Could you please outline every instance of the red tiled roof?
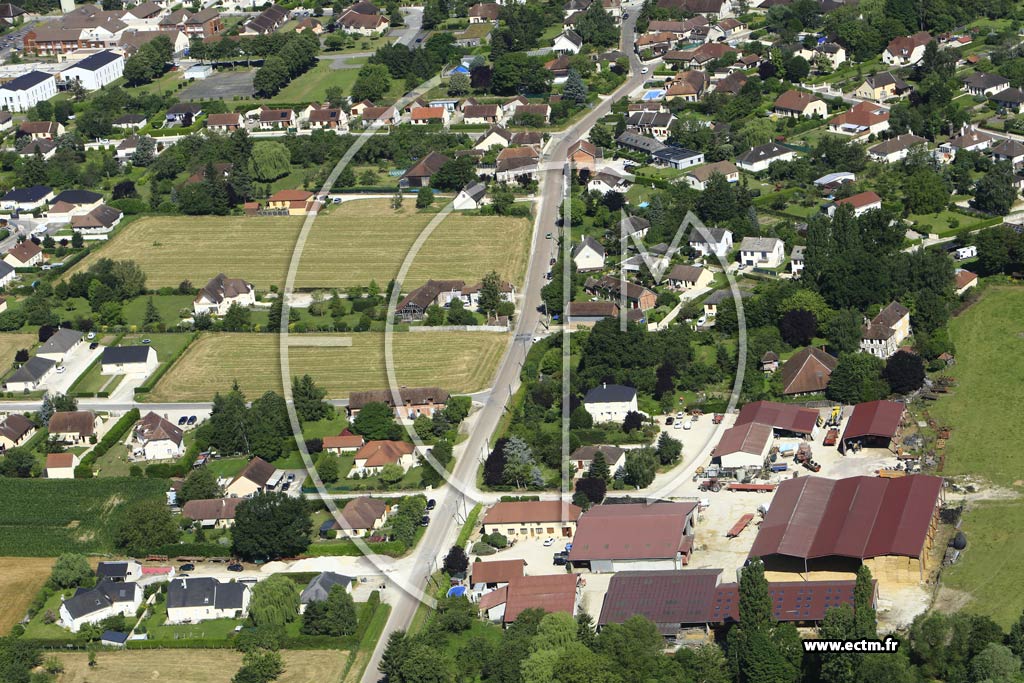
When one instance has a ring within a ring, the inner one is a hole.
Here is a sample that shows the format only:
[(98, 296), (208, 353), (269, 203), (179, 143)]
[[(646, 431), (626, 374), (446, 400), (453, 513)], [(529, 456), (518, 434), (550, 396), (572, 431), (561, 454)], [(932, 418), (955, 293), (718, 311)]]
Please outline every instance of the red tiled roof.
[(836, 480), (819, 477), (804, 477), (784, 480), (777, 490), (750, 552), (750, 557), (763, 557), (776, 554), (809, 559), (834, 556), (862, 559), (887, 555), (919, 557), (924, 547), (942, 486), (942, 478), (928, 475), (914, 475), (897, 479), (862, 476)]
[(64, 453), (52, 453), (47, 455), (46, 462), (46, 469), (59, 468), (69, 468), (74, 466), (75, 453), (66, 452)]
[(471, 584), (508, 583), (512, 578), (524, 576), (525, 561), (521, 559), (516, 560), (504, 560), (481, 562), (476, 562), (470, 565), (471, 579)]
[(491, 507), (484, 515), (483, 524), (487, 525), (511, 523), (524, 523), (566, 521), (575, 522), (580, 518), (582, 511), (577, 505), (555, 501), (534, 501), (500, 502)]
[(881, 198), (874, 191), (865, 191), (840, 200), (836, 200), (835, 205), (848, 205), (854, 208), (861, 208), (881, 201)]
[(770, 425), (776, 429), (809, 435), (815, 429), (818, 416), (817, 410), (805, 408), (790, 404), (784, 404), (765, 401), (758, 401), (747, 404), (742, 408), (736, 421), (736, 425), (754, 422)]
[(696, 502), (633, 504), (607, 504), (594, 507), (580, 518), (569, 557), (569, 561), (583, 561), (617, 559), (655, 559), (674, 558), (682, 549), (688, 519), (696, 507)]
[(576, 588), (579, 577), (575, 574), (548, 575), (515, 577), (509, 582), (504, 620), (505, 624), (513, 622), (523, 610), (533, 608), (540, 608), (549, 613), (563, 612), (573, 614), (575, 610)]
[(900, 426), (905, 409), (905, 404), (890, 401), (880, 400), (856, 405), (853, 410), (848, 423), (842, 437), (843, 441), (849, 439), (869, 436), (894, 438)]

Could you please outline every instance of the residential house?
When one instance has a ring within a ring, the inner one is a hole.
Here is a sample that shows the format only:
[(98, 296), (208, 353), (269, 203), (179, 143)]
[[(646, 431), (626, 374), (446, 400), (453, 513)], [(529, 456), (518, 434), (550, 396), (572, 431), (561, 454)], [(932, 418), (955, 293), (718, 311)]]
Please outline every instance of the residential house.
[(651, 137), (663, 142), (669, 137), (671, 127), (675, 120), (675, 115), (669, 112), (634, 112), (627, 118), (627, 130), (632, 130)]
[(228, 278), (225, 274), (220, 273), (209, 281), (198, 293), (193, 303), (194, 314), (205, 314), (221, 316), (225, 315), (232, 305), (247, 307), (255, 305), (255, 290), (252, 284), (238, 278)]
[(214, 38), (220, 35), (224, 29), (224, 25), (219, 12), (216, 8), (208, 7), (188, 16), (184, 23), (184, 33), (190, 38), (197, 38), (207, 40)]
[(197, 623), (211, 619), (242, 618), (247, 615), (251, 594), (251, 590), (248, 584), (239, 582), (225, 582), (209, 577), (174, 578), (167, 587), (166, 607), (167, 617), (165, 623), (170, 624)]
[(889, 128), (889, 113), (887, 109), (868, 102), (859, 102), (849, 110), (832, 118), (829, 122), (829, 131), (838, 134), (856, 136), (862, 136), (877, 135)]
[(499, 502), (490, 507), (483, 515), (482, 528), (484, 534), (500, 533), (511, 539), (520, 538), (542, 538), (556, 536), (570, 539), (575, 533), (576, 525), (583, 511), (578, 506), (557, 500), (531, 501)]
[(450, 119), (450, 112), (446, 107), (414, 107), (410, 113), (410, 122), (414, 125), (423, 125), (438, 124), (448, 126)]
[(294, 111), (290, 109), (275, 109), (263, 106), (258, 111), (257, 117), (258, 125), (261, 130), (281, 130), (296, 127), (296, 116)]
[(397, 307), (396, 312), (404, 322), (422, 320), (425, 316), (427, 308), (433, 305), (447, 306), (453, 298), (461, 297), (461, 291), (465, 286), (465, 282), (461, 280), (428, 280), (425, 284), (413, 290), (403, 298)]
[(716, 228), (704, 228), (700, 229), (694, 228), (689, 237), (689, 248), (701, 257), (716, 256), (720, 258), (727, 258), (734, 245), (732, 232), (726, 229)]
[(140, 562), (133, 560), (125, 561), (102, 561), (97, 564), (96, 573), (98, 580), (102, 581), (104, 580), (119, 583), (134, 582), (139, 580), (143, 575), (143, 568)]
[(773, 107), (773, 113), (779, 116), (793, 118), (806, 118), (823, 117), (827, 115), (827, 106), (824, 101), (810, 93), (791, 89), (780, 95), (775, 101)]
[(960, 297), (970, 289), (977, 286), (978, 282), (978, 277), (975, 273), (962, 269), (957, 269), (955, 273), (955, 293)]
[[(449, 392), (438, 387), (429, 387), (417, 388), (401, 387), (399, 391), (400, 405), (395, 405), (393, 392), (387, 389), (351, 392), (347, 409), (350, 418), (354, 418), (366, 403), (384, 403), (395, 410), (396, 419), (412, 421), (421, 414), (431, 418), (434, 413), (445, 409), (450, 396)], [(457, 289), (452, 296), (460, 296), (461, 292)]]
[(777, 371), (779, 366), (779, 356), (773, 351), (769, 350), (763, 354), (760, 360), (761, 371), (767, 374)]
[(701, 191), (705, 190), (712, 176), (716, 174), (723, 176), (725, 180), (731, 183), (738, 182), (739, 178), (739, 172), (735, 165), (729, 161), (720, 161), (697, 167), (689, 171), (684, 177), (684, 179), (688, 186), (696, 190)]
[(599, 279), (589, 278), (584, 284), (585, 290), (594, 294), (601, 294), (613, 300), (620, 302), (629, 308), (635, 308), (645, 312), (655, 307), (657, 296), (654, 292), (638, 284), (627, 281), (623, 282), (620, 278), (611, 276), (604, 276)]
[(912, 87), (891, 72), (887, 71), (868, 76), (862, 84), (854, 91), (854, 96), (860, 99), (882, 102), (895, 97), (900, 97), (911, 91)]
[(838, 363), (838, 359), (821, 349), (814, 347), (807, 347), (797, 352), (782, 365), (781, 375), (782, 381), (782, 395), (787, 396), (822, 393), (827, 386), (832, 372)]
[[(504, 148), (511, 144), (513, 134), (508, 130), (498, 125), (492, 125), (481, 137), (474, 146), (474, 149), (486, 151), (496, 147)], [(502, 116), (504, 116), (504, 109), (502, 109)]]
[(1024, 144), (1015, 140), (1005, 139), (997, 143), (991, 150), (993, 158), (997, 161), (1008, 161), (1015, 167), (1020, 166), (1024, 161)]
[[(0, 261), (0, 288), (6, 287), (16, 279), (17, 274), (14, 268), (5, 262)], [(4, 312), (6, 309), (6, 299), (2, 299), (4, 305), (0, 305), (0, 312)]]
[(400, 186), (405, 187), (413, 188), (428, 187), (430, 184), (430, 179), (450, 158), (433, 150), (424, 157), (406, 171), (404, 175), (400, 178)]
[(17, 212), (29, 212), (48, 204), (54, 195), (51, 187), (40, 185), (12, 189), (0, 198), (0, 209)]
[(894, 301), (881, 310), (873, 319), (866, 320), (861, 332), (862, 336), (860, 350), (886, 360), (895, 353), (901, 344), (911, 333), (909, 309)]
[(29, 440), (36, 432), (36, 427), (34, 423), (22, 414), (14, 413), (10, 413), (0, 424), (0, 452), (6, 451), (9, 448), (20, 446)]
[(571, 54), (573, 55), (578, 54), (583, 44), (583, 39), (572, 29), (564, 31), (553, 39), (552, 44), (552, 51), (556, 54), (564, 55)]
[(362, 436), (354, 434), (346, 429), (340, 435), (334, 436), (327, 436), (322, 439), (322, 448), (326, 452), (338, 455), (345, 453), (357, 452), (364, 445), (365, 441)]
[(320, 528), (320, 536), (328, 536), (331, 531), (336, 532), (338, 536), (354, 538), (372, 535), (374, 531), (381, 529), (387, 520), (391, 508), (381, 499), (368, 496), (362, 496), (350, 500), (345, 504), (339, 515), (342, 521), (332, 518), (323, 523)]
[(900, 135), (868, 148), (868, 155), (872, 160), (884, 163), (892, 163), (903, 160), (908, 156), (911, 149), (917, 146), (927, 144), (927, 140), (921, 137), (909, 133)]
[(214, 499), (199, 499), (187, 501), (182, 509), (182, 517), (198, 522), (205, 528), (228, 528), (233, 526), (238, 505), (243, 502), (244, 498), (216, 498)]
[(521, 559), (505, 560), (481, 561), (472, 563), (470, 567), (470, 575), (468, 583), (473, 592), (473, 599), (478, 599), (482, 595), (499, 588), (506, 586), (512, 578), (524, 576), (525, 560)]
[(582, 580), (577, 574), (565, 574), (512, 577), (508, 585), (485, 594), (481, 596), (477, 606), (486, 620), (505, 625), (512, 624), (525, 609), (538, 609), (550, 613), (563, 613), (576, 616), (582, 593)]
[(513, 117), (517, 123), (530, 122), (535, 121), (540, 124), (545, 125), (550, 124), (550, 119), (551, 109), (550, 104), (521, 104), (515, 107)]
[(881, 199), (874, 191), (868, 191), (859, 193), (846, 198), (840, 199), (828, 205), (827, 210), (828, 215), (832, 217), (840, 206), (850, 206), (853, 210), (854, 216), (859, 216), (869, 211), (874, 210), (881, 209), (882, 205)]
[(605, 258), (605, 250), (603, 246), (590, 236), (585, 235), (578, 245), (574, 245), (571, 252), (571, 256), (576, 267), (577, 271), (583, 272), (594, 271), (599, 271), (604, 268)]
[(346, 131), (348, 128), (347, 117), (342, 108), (334, 108), (327, 105), (316, 107), (317, 106), (310, 107), (305, 119), (308, 129), (315, 130)]
[(926, 46), (933, 39), (927, 31), (921, 31), (910, 36), (901, 36), (891, 40), (882, 54), (882, 60), (886, 65), (901, 66), (911, 66), (917, 64), (923, 58)]
[(104, 50), (93, 54), (75, 63), (61, 72), (61, 81), (68, 85), (72, 82), (76, 82), (88, 91), (98, 90), (121, 77), (124, 71), (125, 59), (122, 54), (108, 50)]
[(17, 244), (8, 251), (3, 260), (12, 267), (17, 268), (29, 268), (41, 264), (43, 260), (43, 255), (41, 247), (31, 240), (26, 240)]
[(56, 153), (56, 143), (50, 140), (43, 139), (33, 141), (21, 148), (17, 153), (22, 159), (26, 159), (39, 156), (45, 161), (52, 159)]
[(503, 116), (500, 106), (495, 104), (488, 105), (472, 105), (466, 106), (463, 110), (463, 123), (467, 125), (476, 125), (497, 124), (501, 123)]
[(98, 417), (90, 411), (71, 411), (67, 412), (57, 412), (52, 415), (48, 424), (48, 429), (50, 437), (61, 443), (79, 444), (91, 440), (96, 434), (96, 428), (99, 423)]
[(266, 208), (271, 211), (281, 212), (291, 216), (304, 216), (311, 212), (316, 204), (313, 193), (305, 190), (297, 189), (284, 189), (275, 193), (268, 198)]
[(672, 145), (666, 145), (651, 154), (652, 160), (652, 165), (672, 168), (680, 170), (705, 163), (705, 158), (703, 153), (690, 150)]
[(668, 275), (668, 281), (671, 286), (679, 290), (702, 289), (711, 285), (713, 281), (713, 274), (708, 269), (696, 266), (681, 264), (676, 264)]
[(136, 131), (145, 128), (146, 124), (151, 122), (141, 114), (126, 114), (117, 118), (111, 125), (122, 130), (131, 130)]
[(142, 454), (145, 460), (155, 460), (176, 458), (184, 454), (185, 450), (183, 439), (184, 434), (182, 429), (153, 411), (149, 411), (135, 426), (133, 434), (136, 455)]
[(573, 165), (578, 169), (583, 170), (587, 170), (593, 173), (597, 168), (598, 161), (603, 159), (603, 150), (588, 140), (578, 140), (568, 148), (568, 156)]
[(80, 459), (77, 454), (69, 452), (53, 453), (47, 454), (45, 466), (45, 477), (48, 479), (74, 479), (74, 474), (75, 468), (80, 464)]
[(697, 102), (702, 98), (709, 85), (709, 81), (706, 72), (689, 70), (681, 73), (668, 82), (665, 94), (665, 101), (681, 100), (688, 102)]
[(52, 140), (64, 134), (66, 129), (61, 123), (53, 121), (23, 121), (20, 125), (17, 133), (17, 137), (28, 137), (33, 140)]
[(470, 24), (489, 23), (496, 23), (499, 19), (501, 11), (501, 4), (490, 2), (473, 4), (467, 12)]
[(397, 110), (392, 106), (370, 106), (362, 108), (359, 116), (364, 128), (372, 125), (385, 126), (396, 125), (399, 121), (399, 115)]
[(573, 468), (574, 479), (584, 476), (591, 467), (596, 455), (600, 452), (613, 475), (620, 470), (625, 468), (626, 450), (620, 447), (611, 445), (591, 445), (579, 447), (570, 454), (569, 460)]
[(462, 189), (458, 194), (453, 201), (453, 206), (454, 210), (477, 210), (485, 203), (486, 189), (486, 184), (479, 182), (475, 182)]
[(503, 183), (528, 182), (536, 178), (540, 155), (536, 148), (532, 147), (511, 147), (503, 149), (498, 155), (495, 170), (495, 179)]
[(241, 35), (268, 35), (276, 31), (287, 22), (289, 17), (288, 11), (277, 5), (272, 5), (264, 10), (258, 15), (244, 24)]
[(1019, 88), (1006, 88), (991, 96), (992, 101), (1001, 111), (1019, 114), (1024, 113), (1024, 92)]
[[(571, 68), (571, 63), (568, 55), (562, 54), (544, 64), (544, 68), (551, 74), (553, 84), (563, 84), (567, 81), (569, 72)], [(517, 110), (517, 116), (522, 115)]]
[(279, 471), (271, 464), (257, 456), (250, 459), (246, 465), (233, 480), (229, 482), (225, 488), (226, 497), (239, 498), (247, 498), (275, 488), (283, 475), (283, 471)]
[(300, 595), (299, 613), (303, 614), (310, 603), (320, 601), (326, 601), (333, 587), (338, 586), (342, 587), (346, 592), (351, 593), (353, 584), (357, 580), (352, 577), (325, 570), (312, 579), (303, 590)]
[(621, 423), (628, 412), (637, 412), (637, 393), (635, 388), (622, 385), (602, 383), (602, 385), (591, 388), (586, 394), (583, 401), (584, 408), (592, 417), (595, 423)]
[(34, 70), (0, 85), (0, 106), (5, 110), (13, 112), (20, 112), (27, 111), (41, 101), (48, 100), (57, 95), (58, 90), (55, 76), (52, 74)]
[(73, 596), (62, 601), (59, 611), (61, 625), (75, 634), (85, 625), (98, 623), (109, 617), (118, 615), (133, 617), (141, 604), (143, 592), (140, 586), (134, 582), (115, 582), (101, 579), (93, 589), (78, 588)]
[(347, 476), (351, 478), (358, 476), (364, 477), (379, 475), (385, 466), (393, 464), (398, 465), (406, 472), (415, 465), (415, 447), (411, 444), (406, 442), (385, 440), (374, 440), (368, 442), (355, 453), (353, 465)]
[(71, 220), (71, 228), (76, 232), (86, 235), (104, 234), (112, 231), (119, 223), (123, 216), (123, 212), (105, 204), (101, 204), (84, 215), (72, 215)]
[[(483, 286), (482, 281), (471, 285), (464, 286), (461, 291), (460, 297), (465, 307), (474, 310), (478, 309), (480, 305), (480, 296)], [(502, 280), (498, 283), (498, 289), (499, 301), (504, 302), (514, 303), (515, 299), (515, 287), (509, 282)]]
[(799, 277), (803, 270), (805, 265), (805, 247), (801, 245), (793, 246), (790, 257), (790, 268), (791, 274), (795, 277)]
[(137, 345), (135, 346), (109, 346), (104, 348), (101, 358), (101, 375), (129, 374), (148, 375), (158, 366), (157, 351), (150, 345)]
[(33, 356), (10, 375), (4, 383), (5, 390), (11, 392), (29, 392), (37, 390), (41, 385), (52, 373), (56, 365), (54, 361)]
[(349, 10), (343, 13), (336, 22), (338, 27), (345, 32), (367, 37), (383, 35), (390, 27), (390, 21), (382, 14), (368, 15)]
[(588, 191), (595, 191), (604, 194), (611, 192), (624, 193), (631, 187), (632, 181), (628, 178), (621, 175), (610, 166), (592, 175), (587, 184)]
[(739, 169), (753, 173), (757, 173), (766, 170), (774, 161), (792, 161), (796, 155), (795, 151), (777, 143), (770, 143), (752, 148), (737, 158), (736, 165)]
[(958, 133), (939, 145), (938, 151), (940, 160), (947, 163), (951, 162), (959, 150), (974, 152), (980, 152), (986, 150), (994, 144), (996, 137), (979, 130), (974, 126), (965, 124)]
[(35, 356), (51, 360), (58, 364), (63, 363), (68, 355), (83, 343), (83, 332), (66, 328), (58, 328), (37, 350)]
[[(576, 327), (588, 327), (606, 318), (619, 316), (620, 310), (613, 301), (588, 301), (586, 302), (569, 302), (565, 316), (570, 324)], [(629, 314), (640, 313), (636, 310), (630, 310)], [(635, 316), (627, 316), (632, 319)]]
[(748, 77), (741, 71), (733, 71), (724, 77), (719, 79), (714, 82), (714, 92), (735, 96), (739, 94), (748, 81)]
[(773, 269), (779, 267), (785, 259), (784, 244), (780, 239), (773, 237), (756, 237), (750, 236), (743, 239), (740, 246), (739, 261), (742, 267), (749, 267)]
[(665, 143), (663, 143), (650, 137), (642, 135), (626, 130), (616, 138), (616, 143), (621, 146), (633, 151), (643, 152), (650, 156), (655, 152), (665, 147)]
[(976, 72), (964, 79), (964, 84), (963, 89), (971, 95), (977, 97), (990, 97), (1010, 87), (1010, 83), (1008, 79), (996, 73)]

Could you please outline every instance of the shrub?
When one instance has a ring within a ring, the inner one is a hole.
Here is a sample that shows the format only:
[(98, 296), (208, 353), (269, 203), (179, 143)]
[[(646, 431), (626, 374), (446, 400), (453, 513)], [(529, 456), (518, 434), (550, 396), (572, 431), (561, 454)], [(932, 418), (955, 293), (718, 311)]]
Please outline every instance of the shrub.
[(495, 548), (484, 542), (477, 542), (472, 548), (472, 553), (477, 555), (486, 556), (495, 554), (497, 552)]

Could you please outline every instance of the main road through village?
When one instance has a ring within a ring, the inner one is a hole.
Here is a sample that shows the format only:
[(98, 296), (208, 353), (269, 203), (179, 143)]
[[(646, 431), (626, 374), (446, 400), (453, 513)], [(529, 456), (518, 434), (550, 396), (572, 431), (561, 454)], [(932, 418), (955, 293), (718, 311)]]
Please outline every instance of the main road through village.
[[(465, 520), (466, 511), (480, 498), (476, 483), (477, 469), (511, 395), (518, 389), (520, 372), (531, 341), (542, 325), (541, 294), (551, 252), (547, 232), (554, 232), (563, 197), (563, 170), (569, 146), (587, 134), (596, 122), (610, 111), (612, 104), (642, 84), (641, 64), (633, 49), (634, 31), (639, 5), (630, 2), (631, 7), (622, 6), (631, 15), (622, 24), (622, 49), (629, 57), (630, 77), (609, 96), (601, 101), (580, 120), (549, 142), (545, 156), (541, 184), (541, 198), (535, 223), (530, 262), (523, 290), (520, 315), (515, 336), (496, 374), (492, 390), (475, 419), (469, 438), (463, 443), (451, 476), (457, 486), (443, 486), (434, 497), (437, 503), (432, 522), (412, 556), (394, 564), (394, 573), (404, 574), (402, 583), (424, 586), (441, 561)], [(417, 597), (402, 591), (389, 591), (392, 610), (384, 631), (366, 668), (362, 683), (376, 683), (381, 677), (377, 667), (390, 634), (396, 630), (409, 628), (419, 604)]]

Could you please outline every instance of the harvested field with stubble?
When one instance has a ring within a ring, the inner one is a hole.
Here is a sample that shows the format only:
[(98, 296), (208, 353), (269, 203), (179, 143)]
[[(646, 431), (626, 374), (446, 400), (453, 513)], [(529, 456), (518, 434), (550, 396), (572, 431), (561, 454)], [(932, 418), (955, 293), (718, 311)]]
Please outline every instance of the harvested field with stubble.
[(0, 336), (0, 368), (6, 371), (14, 361), (17, 351), (21, 349), (31, 349), (33, 345), (37, 342), (37, 335), (33, 334), (19, 333), (2, 333)]
[[(66, 671), (57, 678), (57, 683), (101, 683), (119, 681), (143, 681), (183, 683), (229, 683), (241, 665), (242, 654), (230, 649), (189, 650), (177, 649), (157, 650), (150, 650), (102, 652), (98, 654), (96, 667), (89, 667), (87, 653), (60, 653), (56, 655), (64, 664)], [(285, 672), (276, 679), (277, 683), (315, 683), (340, 680), (347, 657), (347, 652), (335, 650), (316, 650), (281, 651)]]
[[(226, 217), (147, 217), (127, 225), (106, 244), (78, 263), (71, 273), (81, 271), (100, 258), (135, 260), (146, 273), (148, 288), (175, 287), (185, 279), (200, 287), (219, 272), (249, 280), (263, 293), (272, 285), (282, 286), (304, 217)], [(396, 275), (408, 251), (435, 214), (416, 212), (409, 197), (405, 209), (392, 210), (388, 200), (361, 200), (347, 202), (318, 217), (309, 234), (295, 285), (300, 288), (344, 288), (376, 281), (382, 288)], [(403, 285), (404, 292), (430, 279), (460, 279), (475, 283), (492, 269), (519, 287), (524, 278), (532, 226), (530, 220), (518, 218), (467, 216), (453, 212), (436, 227), (416, 258)]]
[(20, 622), (36, 594), (49, 577), (54, 562), (54, 558), (40, 558), (6, 557), (0, 559), (0, 612), (0, 635), (7, 635), (12, 626)]
[[(227, 391), (235, 379), (250, 400), (267, 391), (282, 392), (278, 334), (209, 333), (195, 341), (146, 397), (150, 402), (208, 400), (216, 393)], [(405, 386), (441, 386), (450, 391), (461, 393), (478, 391), (489, 385), (509, 339), (507, 334), (476, 332), (449, 332), (409, 333), (394, 334), (394, 357), (397, 379)], [(384, 357), (384, 333), (364, 332), (330, 337), (349, 336), (352, 340), (352, 347), (292, 347), (289, 353), (292, 376), (310, 373), (332, 398), (344, 398), (353, 390), (381, 389), (388, 386)]]

